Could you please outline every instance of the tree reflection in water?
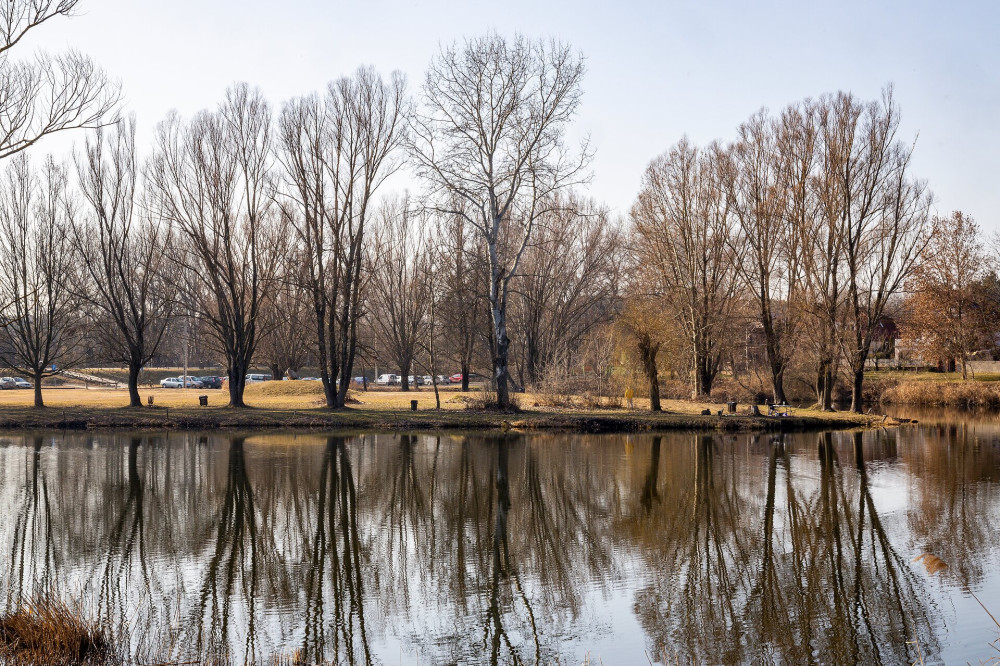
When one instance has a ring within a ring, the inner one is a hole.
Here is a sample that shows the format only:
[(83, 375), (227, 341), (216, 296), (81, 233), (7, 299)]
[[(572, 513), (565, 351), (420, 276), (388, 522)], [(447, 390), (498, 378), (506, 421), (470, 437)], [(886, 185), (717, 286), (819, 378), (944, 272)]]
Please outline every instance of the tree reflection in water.
[[(901, 663), (918, 659), (909, 641), (919, 640), (925, 658), (937, 651), (925, 590), (884, 527), (870, 490), (861, 432), (851, 436), (852, 470), (842, 469), (832, 433), (819, 436), (819, 486), (807, 476), (794, 478), (784, 437), (768, 442), (760, 520), (753, 519), (754, 488), (737, 477), (746, 470), (732, 460), (737, 447), (720, 447), (718, 438), (692, 436), (691, 483), (671, 485), (672, 497), (664, 498), (660, 514), (653, 512), (646, 526), (658, 547), (652, 554), (651, 567), (659, 564), (664, 575), (636, 594), (636, 610), (658, 654), (679, 650), (692, 659), (714, 663), (740, 663), (750, 660), (791, 662)], [(722, 462), (717, 456), (720, 449), (729, 452)]]
[(6, 586), (5, 612), (15, 608), (36, 591), (49, 589), (54, 586), (57, 567), (57, 556), (52, 536), (52, 519), (47, 476), (42, 469), (41, 460), (43, 437), (36, 435), (31, 438), (31, 447), (23, 449), (31, 461), (25, 466), (29, 476), (24, 479), (22, 491), (16, 501), (18, 506), (4, 507), (2, 514), (13, 519), (12, 540)]
[[(258, 561), (259, 542), (253, 489), (248, 479), (243, 437), (234, 437), (229, 444), (227, 481), (223, 504), (219, 513), (214, 551), (205, 569), (199, 598), (196, 649), (200, 653), (212, 655), (224, 655), (231, 652), (238, 634), (245, 635), (243, 653), (248, 661), (253, 661), (256, 656), (256, 600), (259, 582)], [(235, 601), (236, 612), (244, 611), (240, 625), (231, 624)]]
[[(546, 435), (466, 436), (411, 435), (219, 437), (194, 435), (25, 437), (0, 451), (0, 549), (5, 571), (0, 584), (8, 608), (48, 586), (82, 594), (105, 622), (129, 623), (168, 645), (175, 660), (214, 654), (262, 662), (296, 651), (303, 662), (566, 663), (644, 660), (643, 648), (656, 658), (704, 663), (785, 662), (901, 663), (918, 659), (910, 640), (918, 640), (925, 660), (947, 654), (941, 640), (950, 590), (996, 590), (1000, 537), (990, 522), (997, 509), (1000, 453), (974, 432), (938, 427), (892, 433), (834, 433), (776, 436), (670, 435), (626, 438)], [(912, 559), (926, 550), (944, 556), (950, 566), (928, 586), (928, 573)]]
[[(356, 485), (344, 437), (329, 437), (326, 442), (320, 474), (320, 483), (314, 532), (310, 552), (310, 566), (306, 581), (305, 629), (302, 657), (311, 663), (331, 659), (334, 663), (371, 664), (372, 660), (365, 624), (361, 544), (359, 536)], [(332, 606), (332, 619), (325, 614), (327, 596)], [(323, 588), (329, 575), (329, 590)]]
[[(107, 625), (127, 624), (128, 618), (122, 615), (128, 607), (127, 590), (134, 592), (137, 587), (148, 594), (151, 590), (145, 549), (144, 512), (144, 483), (138, 467), (138, 455), (142, 437), (129, 437), (127, 452), (127, 481), (120, 493), (112, 491), (107, 499), (109, 506), (111, 525), (107, 541), (107, 552), (99, 574), (98, 619)], [(133, 575), (136, 565), (141, 579), (136, 581)]]

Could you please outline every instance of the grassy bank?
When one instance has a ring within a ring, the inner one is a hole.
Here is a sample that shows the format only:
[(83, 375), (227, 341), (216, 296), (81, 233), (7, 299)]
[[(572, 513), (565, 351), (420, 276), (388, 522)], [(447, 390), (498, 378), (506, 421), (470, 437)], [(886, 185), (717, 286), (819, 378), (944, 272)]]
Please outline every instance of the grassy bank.
[[(666, 401), (663, 412), (653, 413), (637, 399), (635, 410), (601, 406), (592, 401), (576, 406), (573, 401), (565, 401), (566, 407), (553, 407), (549, 397), (519, 394), (521, 412), (503, 413), (475, 408), (478, 395), (449, 390), (441, 393), (442, 409), (436, 410), (433, 391), (374, 391), (353, 393), (350, 407), (340, 410), (325, 410), (320, 386), (313, 382), (272, 382), (249, 386), (245, 397), (250, 409), (226, 408), (227, 394), (217, 390), (150, 389), (142, 392), (143, 398), (153, 396), (154, 407), (128, 408), (126, 390), (70, 388), (45, 390), (46, 409), (32, 408), (30, 391), (0, 391), (0, 429), (187, 429), (191, 430), (275, 428), (288, 429), (401, 429), (552, 430), (587, 432), (637, 432), (666, 430), (785, 431), (898, 425), (898, 421), (877, 415), (859, 415), (846, 412), (830, 413), (795, 408), (789, 417), (758, 417), (746, 415), (747, 405), (740, 406), (741, 415), (717, 416), (723, 405), (686, 401)], [(198, 396), (208, 395), (208, 407), (198, 407)], [(418, 411), (410, 411), (410, 400), (417, 400)], [(710, 417), (700, 414), (705, 409), (712, 410)]]
[(1000, 408), (1000, 382), (974, 381), (929, 381), (917, 380), (899, 380), (887, 382), (881, 389), (879, 398), (883, 404), (969, 408)]

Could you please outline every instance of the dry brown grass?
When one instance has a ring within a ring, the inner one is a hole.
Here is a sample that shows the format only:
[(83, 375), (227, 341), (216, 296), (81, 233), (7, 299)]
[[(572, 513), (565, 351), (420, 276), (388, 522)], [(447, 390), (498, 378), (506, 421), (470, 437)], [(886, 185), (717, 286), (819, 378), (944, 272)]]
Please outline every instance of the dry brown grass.
[(974, 382), (970, 381), (958, 382), (934, 382), (917, 380), (915, 381), (902, 381), (886, 388), (881, 395), (882, 402), (889, 404), (898, 404), (971, 408), (996, 408), (1000, 407), (1000, 383)]
[(34, 665), (68, 666), (80, 664), (113, 664), (116, 657), (106, 634), (102, 628), (84, 619), (82, 613), (64, 603), (47, 598), (43, 598), (26, 603), (17, 611), (0, 618), (0, 662), (11, 666)]
[[(460, 393), (456, 386), (442, 389), (442, 410), (436, 410), (433, 390), (426, 388), (416, 391), (385, 390), (352, 392), (348, 410), (326, 410), (318, 383), (276, 381), (248, 386), (246, 401), (252, 409), (228, 409), (228, 392), (208, 389), (149, 389), (141, 391), (143, 402), (152, 394), (156, 408), (128, 409), (127, 390), (102, 388), (55, 388), (43, 390), (48, 409), (33, 409), (31, 391), (0, 391), (0, 429), (79, 428), (176, 429), (198, 430), (224, 428), (251, 430), (270, 428), (321, 429), (342, 428), (407, 429), (555, 429), (586, 432), (627, 432), (680, 429), (779, 430), (880, 426), (889, 424), (846, 413), (829, 414), (796, 408), (789, 419), (733, 418), (715, 416), (724, 405), (683, 400), (663, 400), (664, 412), (650, 413), (648, 399), (636, 398), (633, 411), (615, 407), (616, 398), (589, 399), (585, 396), (571, 399), (565, 406), (545, 406), (541, 395), (526, 393), (515, 396), (521, 409), (515, 422), (508, 413), (485, 409), (482, 392)], [(198, 406), (198, 395), (208, 395), (208, 407)], [(417, 400), (418, 412), (410, 411), (410, 400)], [(741, 404), (740, 413), (747, 414), (747, 404)], [(713, 416), (699, 415), (706, 408)]]
[[(245, 394), (247, 404), (256, 408), (274, 410), (307, 410), (323, 406), (322, 386), (319, 382), (273, 381), (248, 385)], [(640, 414), (649, 410), (649, 398), (635, 397), (633, 410), (624, 409), (622, 398), (581, 395), (554, 396), (546, 393), (519, 393), (515, 397), (522, 409), (538, 408), (571, 412), (606, 410)], [(53, 408), (122, 408), (128, 405), (128, 390), (105, 388), (44, 388), (43, 395), (47, 406)], [(435, 409), (434, 391), (428, 388), (406, 391), (392, 390), (350, 391), (354, 409), (385, 411), (410, 411), (410, 400), (417, 400), (419, 411)], [(154, 389), (140, 390), (145, 405), (147, 396), (153, 396), (155, 407), (184, 408), (197, 408), (199, 395), (207, 395), (209, 404), (202, 412), (226, 407), (229, 394), (223, 390), (201, 389)], [(463, 394), (455, 387), (440, 387), (442, 410), (479, 409), (489, 397), (476, 389)], [(714, 413), (724, 406), (718, 403), (699, 401), (668, 399), (661, 401), (664, 411), (684, 415), (696, 415), (706, 408)], [(31, 407), (33, 399), (32, 392), (27, 390), (0, 391), (0, 407)], [(812, 410), (794, 409), (794, 415), (808, 415)], [(741, 404), (741, 411), (747, 407)]]

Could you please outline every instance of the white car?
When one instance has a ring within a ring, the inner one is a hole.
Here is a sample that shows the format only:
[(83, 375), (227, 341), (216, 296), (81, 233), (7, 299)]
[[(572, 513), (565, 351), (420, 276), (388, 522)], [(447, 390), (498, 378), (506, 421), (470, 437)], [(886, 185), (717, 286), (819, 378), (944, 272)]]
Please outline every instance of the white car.
[[(166, 378), (160, 381), (161, 388), (185, 388), (185, 377), (173, 377), (171, 378)], [(187, 377), (186, 386), (188, 388), (202, 388), (203, 386), (202, 382), (193, 377)]]
[(19, 389), (33, 389), (33, 383), (21, 377), (16, 377), (12, 379), (14, 379), (15, 387)]
[(269, 374), (264, 374), (253, 373), (245, 375), (245, 384), (259, 383), (272, 380), (272, 376)]
[(400, 376), (395, 374), (381, 374), (377, 379), (375, 383), (381, 386), (391, 386), (400, 384)]

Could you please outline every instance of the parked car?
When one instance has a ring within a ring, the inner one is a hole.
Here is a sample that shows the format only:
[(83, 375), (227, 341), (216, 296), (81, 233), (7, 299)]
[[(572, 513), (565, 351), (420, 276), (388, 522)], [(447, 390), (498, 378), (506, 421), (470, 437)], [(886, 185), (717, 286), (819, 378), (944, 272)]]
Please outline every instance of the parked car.
[(400, 376), (395, 374), (381, 374), (376, 381), (376, 384), (382, 386), (392, 386), (400, 384)]
[(245, 383), (248, 384), (259, 383), (272, 380), (272, 375), (268, 374), (258, 373), (250, 373), (245, 376)]
[(160, 381), (161, 388), (185, 388), (185, 383), (187, 388), (203, 388), (203, 383), (196, 378), (191, 376), (185, 377), (181, 376), (179, 377), (166, 378)]
[(426, 375), (418, 378), (421, 385), (428, 386), (434, 384), (433, 379), (430, 375)]
[(436, 378), (438, 385), (447, 385), (451, 384), (451, 379), (443, 375), (437, 375)]
[(205, 376), (196, 378), (201, 384), (203, 388), (214, 389), (221, 389), (223, 384), (223, 378), (216, 376)]
[(15, 388), (22, 389), (33, 389), (33, 383), (23, 378), (19, 377), (13, 378), (16, 385)]
[(13, 389), (17, 389), (15, 378), (11, 377), (0, 377), (0, 389), (4, 390)]
[[(488, 377), (478, 373), (469, 372), (469, 383), (480, 383), (488, 381)], [(449, 378), (451, 383), (458, 384), (462, 382), (462, 373), (456, 373)]]

